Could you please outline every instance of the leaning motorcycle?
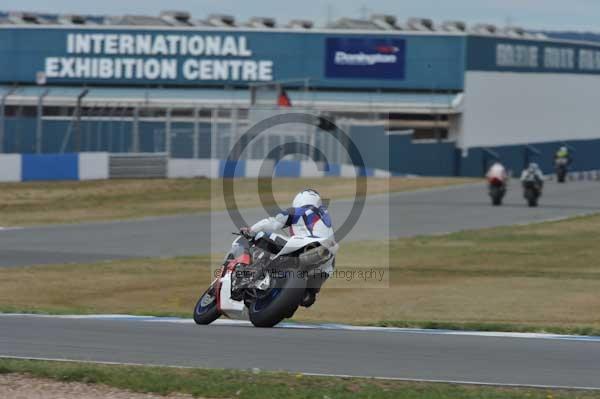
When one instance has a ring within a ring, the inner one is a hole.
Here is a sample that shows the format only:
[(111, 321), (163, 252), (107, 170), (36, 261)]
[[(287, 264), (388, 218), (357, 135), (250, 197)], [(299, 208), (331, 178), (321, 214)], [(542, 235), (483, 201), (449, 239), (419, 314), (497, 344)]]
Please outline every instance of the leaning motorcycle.
[(565, 183), (568, 169), (568, 160), (565, 158), (558, 158), (555, 162), (555, 166), (557, 178), (558, 183)]
[(532, 178), (533, 179), (528, 179), (523, 182), (524, 196), (528, 203), (529, 207), (537, 207), (538, 205), (539, 197), (541, 196), (542, 188), (541, 183)]
[(333, 238), (303, 237), (288, 237), (278, 234), (259, 233), (254, 237), (242, 231), (233, 242), (230, 250), (210, 287), (200, 297), (194, 309), (194, 319), (197, 324), (206, 325), (223, 316), (231, 319), (248, 320), (256, 327), (272, 327), (286, 318), (291, 318), (304, 298), (309, 278), (320, 271), (320, 267), (333, 260), (339, 247)]
[(492, 205), (496, 206), (500, 206), (506, 193), (506, 183), (502, 180), (495, 177), (488, 179), (489, 193), (492, 201)]

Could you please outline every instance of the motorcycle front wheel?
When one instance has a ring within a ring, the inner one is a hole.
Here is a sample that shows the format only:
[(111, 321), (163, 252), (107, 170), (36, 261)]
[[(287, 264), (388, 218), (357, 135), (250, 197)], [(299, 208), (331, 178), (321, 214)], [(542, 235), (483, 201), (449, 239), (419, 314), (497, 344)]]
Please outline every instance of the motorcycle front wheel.
[(250, 321), (257, 327), (273, 327), (284, 319), (292, 316), (299, 306), (304, 296), (307, 284), (306, 279), (295, 272), (293, 271), (287, 273), (285, 278), (277, 278), (272, 288), (265, 292), (252, 303), (248, 307)]
[(211, 286), (199, 299), (194, 309), (194, 313), (193, 317), (196, 324), (203, 325), (207, 325), (218, 319), (221, 315), (217, 307), (216, 295), (215, 295), (213, 286)]

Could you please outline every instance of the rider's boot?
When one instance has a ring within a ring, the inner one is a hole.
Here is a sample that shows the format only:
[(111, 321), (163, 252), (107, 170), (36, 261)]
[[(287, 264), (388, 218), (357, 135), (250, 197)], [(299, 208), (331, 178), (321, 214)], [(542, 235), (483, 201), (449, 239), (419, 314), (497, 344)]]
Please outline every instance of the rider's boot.
[(321, 271), (317, 271), (316, 273), (309, 276), (306, 290), (303, 298), (300, 305), (307, 308), (311, 306), (316, 302), (317, 296), (320, 291), (322, 286), (329, 276), (329, 274)]

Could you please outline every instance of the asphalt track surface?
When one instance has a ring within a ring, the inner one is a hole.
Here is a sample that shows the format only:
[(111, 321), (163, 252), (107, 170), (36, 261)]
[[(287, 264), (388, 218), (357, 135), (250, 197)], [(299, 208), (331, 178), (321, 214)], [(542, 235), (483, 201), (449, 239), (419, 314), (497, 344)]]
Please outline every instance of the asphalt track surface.
[[(61, 225), (0, 230), (0, 266), (16, 266), (73, 263), (88, 263), (96, 261), (137, 257), (163, 257), (226, 252), (232, 239), (230, 232), (236, 229), (226, 212), (211, 213), (143, 219), (139, 220)], [(543, 221), (600, 211), (600, 182), (584, 181), (565, 184), (548, 183), (539, 208), (527, 208), (521, 194), (521, 190), (517, 183), (512, 184), (503, 207), (492, 207), (483, 184), (476, 184), (369, 197), (357, 224), (344, 240), (374, 240), (421, 235), (439, 234), (463, 230)], [(330, 210), (336, 227), (341, 225), (350, 213), (353, 200), (341, 200), (330, 203)], [(244, 209), (242, 213), (249, 224), (267, 215), (266, 210), (260, 209)]]
[(369, 331), (319, 328), (285, 328), (261, 329), (236, 325), (197, 326), (192, 323), (150, 322), (131, 320), (74, 319), (30, 316), (4, 316), (0, 317), (0, 355), (20, 357), (195, 367), (245, 369), (258, 368), (262, 370), (436, 381), (444, 381), (501, 385), (516, 385), (600, 389), (600, 338), (565, 338), (559, 339), (522, 336), (492, 336), (419, 330), (411, 331), (374, 329)]
[[(131, 319), (95, 319), (0, 315), (0, 356), (219, 368), (278, 370), (308, 373), (508, 385), (593, 388), (600, 389), (600, 338), (562, 338), (453, 333), (440, 331), (374, 330), (335, 328), (289, 328), (259, 329), (236, 325), (197, 326), (188, 322), (147, 322)], [(356, 227), (346, 240), (382, 239), (548, 220), (600, 211), (600, 182), (578, 182), (565, 185), (548, 184), (541, 206), (535, 210), (526, 207), (517, 187), (512, 188), (503, 207), (491, 208), (483, 184), (370, 197)], [(63, 226), (54, 226), (0, 231), (0, 265), (11, 266), (90, 261), (133, 257), (185, 255), (223, 251), (231, 239), (232, 226), (225, 213)], [(350, 201), (336, 201), (330, 207), (335, 220), (343, 219), (351, 207)], [(262, 208), (244, 211), (249, 221), (265, 216)]]

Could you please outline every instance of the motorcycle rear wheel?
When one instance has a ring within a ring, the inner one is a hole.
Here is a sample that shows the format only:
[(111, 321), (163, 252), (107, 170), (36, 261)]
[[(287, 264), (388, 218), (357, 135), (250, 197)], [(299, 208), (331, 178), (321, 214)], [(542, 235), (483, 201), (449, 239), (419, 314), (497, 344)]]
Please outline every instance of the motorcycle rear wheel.
[(286, 278), (277, 279), (274, 286), (262, 297), (258, 299), (248, 307), (249, 317), (253, 325), (257, 327), (273, 327), (284, 319), (293, 316), (304, 296), (307, 284), (306, 279), (293, 271), (286, 274)]
[(221, 315), (217, 307), (217, 303), (216, 298), (211, 292), (213, 289), (213, 287), (209, 287), (199, 299), (196, 304), (194, 309), (194, 313), (193, 317), (196, 324), (203, 325), (207, 325), (218, 319)]

